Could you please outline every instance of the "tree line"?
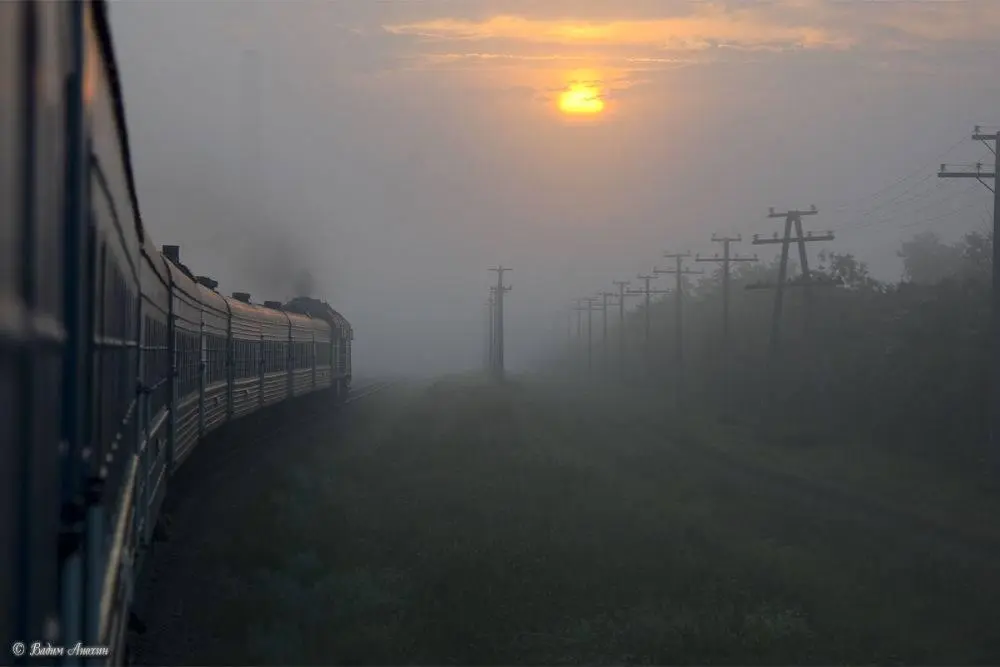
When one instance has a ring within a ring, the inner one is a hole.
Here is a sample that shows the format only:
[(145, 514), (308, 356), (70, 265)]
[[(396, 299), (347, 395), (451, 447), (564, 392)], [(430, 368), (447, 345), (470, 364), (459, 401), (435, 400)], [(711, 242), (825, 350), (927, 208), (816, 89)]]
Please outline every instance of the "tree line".
[[(797, 287), (786, 287), (777, 354), (769, 356), (774, 289), (745, 289), (750, 285), (777, 282), (779, 261), (735, 264), (730, 270), (730, 330), (728, 350), (722, 346), (722, 268), (685, 284), (682, 306), (683, 368), (679, 399), (684, 409), (760, 423), (794, 434), (795, 442), (852, 439), (944, 460), (972, 462), (984, 456), (988, 425), (992, 233), (972, 232), (953, 245), (945, 243), (934, 233), (926, 231), (902, 243), (898, 253), (904, 268), (902, 279), (890, 283), (872, 278), (868, 266), (850, 253), (820, 252), (820, 265), (810, 268), (813, 285), (808, 291)], [(609, 307), (608, 356), (595, 326), (593, 380), (626, 382), (672, 393), (678, 385), (675, 364), (675, 293), (655, 299), (650, 305), (651, 339), (646, 349), (644, 304), (628, 312), (623, 329)], [(586, 374), (586, 325), (582, 339), (576, 337), (556, 362), (561, 371)], [(619, 337), (625, 336), (625, 367), (618, 364)]]

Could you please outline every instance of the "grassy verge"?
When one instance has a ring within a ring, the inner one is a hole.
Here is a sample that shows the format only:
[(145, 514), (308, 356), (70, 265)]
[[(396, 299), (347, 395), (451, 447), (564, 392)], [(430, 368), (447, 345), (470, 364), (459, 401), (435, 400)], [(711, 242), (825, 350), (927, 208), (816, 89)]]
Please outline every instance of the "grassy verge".
[(672, 410), (670, 396), (619, 388), (588, 390), (561, 387), (578, 398), (619, 410), (626, 405), (648, 421), (651, 415), (658, 415), (664, 434), (724, 455), (738, 463), (790, 476), (821, 489), (829, 489), (885, 509), (913, 515), (929, 522), (963, 532), (973, 538), (995, 543), (1000, 554), (1000, 488), (995, 471), (983, 461), (979, 465), (958, 458), (946, 465), (947, 457), (929, 460), (918, 451), (908, 456), (904, 447), (888, 448), (870, 438), (829, 433), (820, 437), (803, 435), (793, 424), (727, 423), (697, 410), (690, 410), (679, 416)]
[(772, 437), (767, 430), (756, 427), (723, 424), (715, 420), (694, 419), (687, 422), (686, 429), (702, 446), (711, 447), (739, 461), (785, 473), (817, 485), (832, 488), (895, 511), (909, 513), (933, 523), (966, 533), (972, 538), (993, 542), (1000, 554), (1000, 491), (995, 472), (988, 465), (947, 465), (915, 455), (901, 454), (898, 449), (889, 450), (869, 439), (831, 435), (800, 447), (793, 437)]
[[(498, 387), (459, 377), (419, 387), (395, 389), (358, 405), (344, 430), (276, 474), (275, 482), (226, 518), (225, 529), (205, 538), (200, 564), (222, 585), (192, 607), (215, 640), (192, 650), (190, 662), (407, 664), (674, 663), (997, 663), (1000, 641), (990, 614), (1000, 589), (999, 565), (970, 557), (959, 545), (939, 544), (889, 518), (857, 517), (855, 512), (699, 456), (679, 422), (648, 398), (564, 390), (517, 381)], [(824, 471), (731, 438), (723, 445), (752, 458), (809, 475)]]

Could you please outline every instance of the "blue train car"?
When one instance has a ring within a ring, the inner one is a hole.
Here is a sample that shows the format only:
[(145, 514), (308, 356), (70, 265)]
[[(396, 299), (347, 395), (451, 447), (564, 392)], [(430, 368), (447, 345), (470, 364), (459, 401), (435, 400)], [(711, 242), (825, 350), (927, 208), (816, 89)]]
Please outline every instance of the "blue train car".
[(0, 10), (0, 208), (0, 360), (0, 487), (5, 495), (0, 505), (0, 567), (6, 575), (0, 581), (0, 626), (10, 638), (30, 634), (38, 639), (59, 637), (59, 557), (61, 534), (62, 479), (60, 469), (66, 453), (59, 418), (63, 408), (65, 367), (71, 351), (67, 346), (67, 323), (64, 312), (64, 285), (72, 282), (83, 264), (64, 261), (65, 247), (77, 240), (68, 236), (64, 216), (70, 185), (68, 181), (73, 138), (67, 135), (68, 116), (79, 111), (71, 107), (67, 88), (74, 70), (73, 7), (58, 3), (1, 3)]
[(125, 114), (104, 1), (0, 3), (0, 204), (4, 209), (0, 224), (0, 485), (8, 494), (0, 512), (0, 627), (9, 647), (16, 641), (110, 646), (109, 664), (124, 661), (133, 588), (174, 472), (211, 432), (258, 409), (318, 391), (328, 391), (332, 402), (346, 392), (350, 375), (350, 325), (328, 306), (314, 312), (270, 302), (263, 306), (250, 303), (249, 295), (221, 296), (210, 279), (194, 277), (180, 261), (176, 246), (158, 252), (143, 224), (132, 173)]
[(307, 297), (297, 297), (284, 306), (285, 310), (321, 320), (328, 324), (332, 342), (329, 359), (324, 357), (318, 364), (318, 368), (330, 373), (330, 385), (337, 396), (344, 397), (349, 390), (352, 376), (351, 361), (351, 346), (354, 336), (353, 330), (347, 319), (325, 302), (318, 299)]

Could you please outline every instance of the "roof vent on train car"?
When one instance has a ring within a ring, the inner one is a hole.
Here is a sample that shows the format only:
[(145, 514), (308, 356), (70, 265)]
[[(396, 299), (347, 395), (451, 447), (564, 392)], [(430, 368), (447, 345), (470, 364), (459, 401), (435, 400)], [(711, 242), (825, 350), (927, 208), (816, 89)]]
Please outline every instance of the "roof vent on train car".
[(264, 306), (268, 308), (279, 310), (283, 309), (281, 301), (277, 301), (269, 300), (264, 302)]
[(180, 249), (179, 245), (163, 245), (161, 248), (161, 253), (168, 259), (175, 264), (180, 264)]
[(250, 302), (250, 293), (242, 292), (233, 292), (231, 297), (237, 300), (249, 304)]
[(218, 285), (218, 281), (206, 276), (199, 276), (196, 278), (196, 282), (210, 289), (215, 290)]

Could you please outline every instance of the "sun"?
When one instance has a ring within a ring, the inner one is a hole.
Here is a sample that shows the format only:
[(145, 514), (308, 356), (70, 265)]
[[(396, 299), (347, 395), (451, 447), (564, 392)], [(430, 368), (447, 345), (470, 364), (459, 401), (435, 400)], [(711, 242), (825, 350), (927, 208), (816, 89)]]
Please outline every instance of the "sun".
[(600, 89), (595, 85), (584, 83), (573, 83), (560, 95), (558, 105), (562, 112), (571, 115), (592, 115), (601, 113), (605, 107), (605, 103), (602, 98)]

